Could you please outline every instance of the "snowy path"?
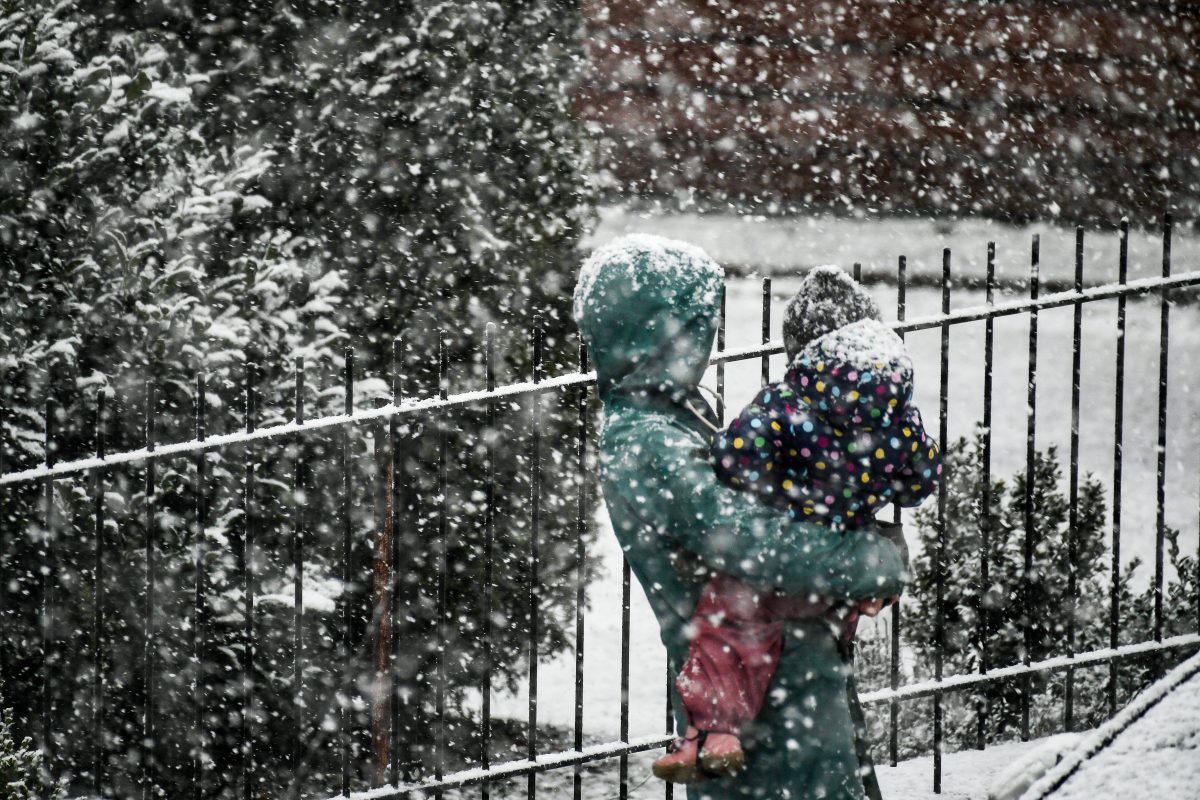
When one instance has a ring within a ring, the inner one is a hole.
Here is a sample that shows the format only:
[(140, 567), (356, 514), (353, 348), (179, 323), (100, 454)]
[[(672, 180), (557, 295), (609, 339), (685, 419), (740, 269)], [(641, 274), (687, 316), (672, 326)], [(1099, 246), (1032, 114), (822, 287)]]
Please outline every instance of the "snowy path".
[(1197, 780), (1200, 776), (1200, 684), (1200, 654), (1181, 664), (1130, 703), (1115, 717), (1092, 733), (1083, 735), (1081, 742), (1026, 794), (1030, 797), (1051, 797), (1063, 800), (1088, 800), (1094, 797), (1133, 797), (1180, 798), (1197, 796)]

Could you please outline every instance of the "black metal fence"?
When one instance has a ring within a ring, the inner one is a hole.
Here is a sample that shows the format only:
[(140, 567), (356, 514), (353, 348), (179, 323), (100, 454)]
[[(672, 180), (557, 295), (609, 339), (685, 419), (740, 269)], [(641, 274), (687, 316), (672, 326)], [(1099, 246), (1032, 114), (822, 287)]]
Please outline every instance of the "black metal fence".
[[(0, 625), (40, 663), (38, 698), (22, 698), (41, 714), (20, 726), (36, 736), (51, 765), (101, 796), (160, 795), (149, 767), (166, 714), (189, 714), (188, 741), (176, 742), (193, 796), (283, 796), (317, 792), (320, 786), (366, 798), (409, 797), (473, 786), (486, 800), (500, 783), (524, 776), (526, 796), (535, 797), (539, 772), (573, 769), (573, 794), (582, 797), (587, 763), (617, 760), (619, 797), (630, 793), (629, 757), (669, 741), (671, 719), (664, 730), (631, 731), (629, 702), (631, 581), (628, 563), (622, 570), (619, 733), (617, 741), (590, 743), (584, 727), (585, 546), (596, 478), (589, 455), (595, 379), (580, 346), (577, 373), (545, 376), (542, 335), (532, 333), (533, 379), (497, 386), (495, 331), (489, 326), (483, 349), (482, 387), (452, 394), (446, 340), (439, 351), (439, 390), (431, 397), (402, 396), (402, 343), (396, 343), (390, 398), (369, 409), (354, 408), (354, 353), (345, 359), (342, 415), (306, 418), (303, 364), (296, 370), (293, 420), (260, 428), (255, 366), (246, 364), (243, 430), (209, 435), (204, 376), (197, 377), (194, 439), (158, 443), (153, 391), (146, 397), (144, 447), (108, 453), (103, 423), (95, 427), (95, 453), (70, 460), (55, 459), (55, 408), (46, 409), (46, 463), (5, 473), (0, 462), (0, 504), (41, 493), (41, 518), (36, 521), (41, 567), (35, 580), (6, 573), (0, 589)], [(978, 673), (944, 675), (943, 583), (949, 541), (945, 483), (938, 495), (936, 655), (932, 680), (901, 685), (902, 608), (891, 608), (888, 688), (864, 694), (865, 704), (888, 706), (892, 763), (901, 747), (900, 704), (930, 700), (934, 789), (941, 790), (944, 700), (951, 693), (970, 694), (999, 681), (1022, 685), (1022, 737), (1030, 737), (1030, 676), (1064, 672), (1065, 728), (1074, 727), (1074, 675), (1082, 668), (1108, 665), (1108, 709), (1116, 711), (1119, 662), (1125, 659), (1200, 646), (1200, 596), (1195, 633), (1164, 637), (1163, 608), (1171, 290), (1200, 286), (1200, 271), (1172, 273), (1170, 218), (1163, 227), (1161, 277), (1128, 281), (1128, 224), (1122, 222), (1116, 280), (1084, 287), (1084, 232), (1077, 232), (1073, 289), (1049, 295), (1039, 294), (1039, 240), (1033, 237), (1027, 298), (996, 302), (995, 247), (987, 249), (986, 305), (952, 310), (952, 252), (943, 252), (940, 315), (908, 319), (906, 260), (897, 262), (897, 332), (940, 331), (939, 436), (948, 441), (951, 332), (957, 324), (985, 324), (982, 423), (984, 471), (979, 580), (989, 582), (994, 319), (1022, 315), (1029, 319), (1026, 469), (1034, 470), (1038, 400), (1038, 315), (1046, 309), (1073, 308), (1069, 481), (1071, 507), (1068, 564), (1074, 565), (1080, 471), (1082, 313), (1085, 305), (1115, 301), (1115, 407), (1109, 648), (1076, 653), (1075, 614), (1067, 613), (1067, 648), (1047, 660), (994, 663), (987, 650), (993, 632), (981, 627)], [(1127, 300), (1138, 295), (1157, 296), (1160, 308), (1153, 634), (1147, 641), (1121, 644), (1122, 477)], [(520, 629), (529, 706), (523, 729), (520, 749), (508, 760), (495, 757), (492, 681), (499, 637), (515, 635), (495, 620), (497, 498), (505, 490), (494, 469), (506, 446), (496, 422), (514, 401), (524, 404), (528, 443), (528, 551), (518, 555), (528, 617)], [(546, 521), (544, 466), (551, 457), (579, 474), (573, 497), (553, 510), (558, 517), (573, 516), (574, 726), (565, 745), (547, 747), (539, 733), (538, 680), (542, 529)], [(456, 511), (447, 478), (460, 454), (450, 448), (471, 424), (479, 426), (484, 476), (471, 518), (480, 527), (478, 588), (470, 609), (454, 608), (447, 581), (461, 565), (447, 560)], [(375, 592), (339, 595), (328, 625), (316, 631), (304, 615), (313, 602), (307, 533), (324, 524), (341, 543), (336, 566), (342, 586), (370, 580), (356, 573), (353, 504), (374, 499), (377, 537), (369, 543)], [(194, 490), (190, 510), (156, 508), (164, 466), (191, 461), (191, 487), (205, 487), (213, 463), (234, 464), (240, 495), (228, 538), (210, 538), (208, 494)], [(305, 736), (321, 713), (306, 659), (317, 636), (333, 641), (335, 690), (325, 696), (326, 745), (336, 751), (339, 778), (311, 785), (303, 776), (314, 749)], [(448, 710), (456, 624), (470, 611), (479, 662), (477, 711), (455, 717)], [(760, 358), (763, 382), (782, 345), (772, 341), (770, 280), (762, 288), (762, 345), (727, 350), (724, 302), (713, 364), (723, 417), (727, 364)], [(142, 535), (139, 573), (125, 574), (110, 556), (112, 509), (140, 489), (144, 524), (118, 536)], [(411, 557), (398, 532), (419, 516), (434, 580), (420, 599), (404, 578)], [(114, 710), (111, 653), (120, 647), (139, 662), (140, 708)], [(278, 594), (290, 591), (291, 627), (264, 634), (260, 624), (268, 581)], [(540, 421), (549, 397), (569, 413), (572, 436), (544, 442)], [(191, 573), (163, 574), (162, 537), (174, 537), (189, 547)], [(236, 741), (234, 764), (206, 761), (205, 736), (216, 725)], [(64, 718), (92, 734), (68, 764), (58, 757)], [(63, 608), (86, 603), (93, 613), (90, 632), (59, 629)], [(318, 490), (336, 496), (334, 519), (316, 520), (305, 510)], [(265, 681), (254, 678), (273, 647), (286, 645), (289, 663)], [(1028, 512), (1024, 533), (1024, 581), (1035, 569), (1037, 532)], [(252, 776), (268, 761), (292, 777), (285, 786), (263, 787)], [(431, 422), (431, 458), (412, 461), (416, 425)], [(253, 459), (256, 445), (291, 442), (283, 464)], [(115, 606), (110, 599), (114, 586), (139, 586), (140, 608)], [(85, 517), (61, 514), (63, 492), (87, 497), (91, 508)], [(174, 633), (165, 629), (157, 609), (169, 596), (184, 619)], [(36, 619), (10, 613), (16, 593), (36, 593)], [(431, 625), (416, 629), (404, 623), (418, 601), (432, 606)], [(106, 734), (106, 716), (119, 712), (137, 724), (123, 735)], [(236, 630), (214, 654), (214, 614)], [(214, 698), (205, 675), (224, 670), (228, 696)], [(261, 487), (286, 483), (283, 503), (263, 504)], [(231, 568), (214, 577), (211, 556), (216, 547), (232, 556)], [(354, 449), (364, 431), (374, 439), (370, 459), (359, 458)], [(265, 746), (251, 729), (258, 724), (282, 732)], [(69, 581), (60, 560), (65, 542), (75, 555)], [(979, 747), (986, 743), (987, 711), (979, 710)], [(429, 668), (410, 667), (417, 651), (430, 653)], [(113, 634), (112, 617), (135, 616)], [(30, 533), (4, 530), (4, 543)], [(186, 678), (163, 689), (167, 674)], [(96, 420), (106, 419), (101, 393)], [(273, 713), (260, 708), (270, 693)]]

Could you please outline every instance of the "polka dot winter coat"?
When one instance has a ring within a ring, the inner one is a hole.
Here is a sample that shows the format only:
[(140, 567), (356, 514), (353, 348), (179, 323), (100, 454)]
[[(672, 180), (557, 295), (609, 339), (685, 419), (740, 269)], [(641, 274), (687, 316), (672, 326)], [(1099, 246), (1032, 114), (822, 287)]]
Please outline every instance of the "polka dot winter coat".
[(839, 328), (811, 342), (796, 358), (782, 381), (766, 386), (714, 442), (711, 448), (718, 477), (729, 485), (753, 493), (769, 505), (785, 509), (795, 516), (839, 527), (855, 527), (889, 502), (914, 507), (935, 491), (941, 472), (941, 454), (937, 442), (927, 434), (912, 398), (912, 362), (899, 338), (883, 324), (868, 319)]

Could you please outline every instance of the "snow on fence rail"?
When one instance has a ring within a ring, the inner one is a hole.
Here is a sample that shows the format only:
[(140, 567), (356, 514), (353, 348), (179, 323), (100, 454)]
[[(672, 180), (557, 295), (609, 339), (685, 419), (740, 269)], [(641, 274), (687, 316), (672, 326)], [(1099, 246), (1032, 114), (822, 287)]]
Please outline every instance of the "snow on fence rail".
[[(662, 746), (668, 739), (667, 733), (637, 733), (629, 731), (628, 692), (630, 677), (630, 575), (627, 563), (624, 567), (620, 663), (622, 693), (619, 740), (585, 746), (583, 726), (583, 650), (576, 650), (575, 718), (573, 748), (543, 753), (537, 746), (538, 717), (535, 673), (530, 675), (529, 716), (526, 726), (526, 758), (493, 765), (487, 744), (494, 733), (490, 713), (491, 680), (485, 679), (477, 689), (483, 699), (475, 738), (468, 748), (479, 754), (475, 764), (466, 769), (446, 770), (449, 761), (444, 698), (445, 632), (439, 625), (447, 613), (444, 588), (448, 567), (445, 558), (445, 528), (449, 502), (445, 486), (447, 462), (445, 426), (441, 426), (441, 454), (437, 462), (440, 490), (420, 500), (429, 516), (442, 526), (432, 547), (438, 549), (437, 652), (439, 672), (418, 685), (404, 685), (405, 693), (424, 688), (438, 693), (428, 727), (407, 732), (428, 742), (422, 775), (414, 762), (401, 762), (400, 750), (405, 746), (397, 719), (401, 686), (398, 674), (399, 648), (383, 656), (384, 695), (391, 697), (390, 716), (373, 719), (383, 733), (366, 744), (355, 738), (348, 709), (351, 696), (361, 696), (360, 688), (354, 685), (351, 669), (371, 660), (370, 648), (385, 638), (384, 630), (393, 631), (404, 609), (397, 608), (398, 564), (396, 537), (390, 538), (390, 565), (384, 565), (383, 585), (387, 587), (388, 600), (366, 609), (368, 620), (361, 642), (353, 643), (350, 637), (352, 610), (339, 600), (344, 615), (332, 625), (340, 630), (343, 663), (337, 701), (343, 711), (332, 735), (341, 762), (340, 797), (352, 796), (358, 800), (376, 800), (439, 793), (444, 790), (478, 784), (484, 800), (489, 798), (492, 785), (505, 779), (526, 775), (528, 798), (536, 794), (536, 774), (551, 770), (574, 769), (573, 793), (576, 800), (582, 796), (583, 764), (611, 759), (619, 761), (619, 797), (626, 798), (630, 790), (628, 763), (630, 754)], [(993, 335), (992, 326), (997, 317), (1029, 315), (1029, 379), (1026, 470), (1032, 471), (1034, 463), (1034, 436), (1037, 408), (1037, 314), (1044, 309), (1070, 307), (1075, 309), (1073, 332), (1072, 450), (1070, 467), (1074, 494), (1079, 470), (1077, 448), (1080, 413), (1079, 380), (1081, 340), (1081, 308), (1086, 304), (1107, 300), (1116, 300), (1117, 387), (1115, 401), (1120, 410), (1124, 391), (1125, 303), (1133, 295), (1158, 294), (1161, 308), (1159, 379), (1156, 548), (1161, 555), (1166, 532), (1165, 485), (1166, 402), (1168, 377), (1169, 291), (1200, 286), (1200, 270), (1172, 275), (1170, 259), (1171, 224), (1168, 217), (1163, 229), (1163, 276), (1127, 282), (1127, 223), (1121, 226), (1122, 247), (1116, 282), (1083, 289), (1083, 230), (1077, 232), (1074, 289), (1039, 297), (1039, 243), (1036, 235), (1032, 243), (1028, 299), (995, 303), (994, 247), (988, 247), (987, 304), (951, 311), (951, 253), (945, 250), (941, 286), (942, 314), (906, 320), (906, 267), (903, 257), (899, 260), (895, 330), (902, 334), (920, 330), (941, 330), (939, 440), (947, 441), (947, 415), (949, 332), (956, 325), (982, 321), (985, 325), (983, 435), (984, 462), (990, 476)], [(388, 428), (387, 451), (392, 463), (392, 491), (399, 485), (398, 454), (404, 441), (399, 438), (397, 422), (404, 419), (431, 420), (457, 409), (482, 408), (488, 412), (488, 427), (494, 429), (494, 412), (501, 400), (574, 391), (578, 394), (578, 419), (575, 439), (550, 444), (564, 451), (572, 447), (582, 474), (589, 437), (587, 408), (590, 395), (594, 394), (595, 373), (587, 370), (585, 353), (580, 353), (580, 371), (544, 379), (540, 379), (540, 338), (535, 331), (535, 380), (496, 386), (494, 376), (494, 336), (489, 332), (486, 350), (487, 377), (485, 389), (451, 394), (444, 383), (438, 396), (395, 402), (360, 411), (348, 406), (343, 414), (296, 421), (291, 423), (193, 439), (38, 466), (0, 476), (0, 494), (31, 485), (43, 485), (49, 499), (58, 480), (86, 473), (95, 479), (95, 496), (102, 499), (110, 466), (144, 463), (148, 490), (153, 487), (154, 464), (161, 460), (195, 456), (198, 479), (203, 486), (203, 454), (253, 444), (274, 440), (297, 441), (324, 431), (343, 431), (373, 423)], [(1021, 702), (1027, 712), (1031, 696), (1028, 680), (1034, 673), (1065, 670), (1070, 676), (1077, 667), (1109, 665), (1109, 711), (1116, 712), (1117, 660), (1200, 646), (1200, 634), (1163, 637), (1163, 578), (1161, 558), (1155, 573), (1155, 601), (1152, 640), (1121, 645), (1117, 642), (1122, 620), (1118, 600), (1120, 569), (1118, 559), (1120, 512), (1114, 508), (1113, 577), (1109, 648), (1077, 653), (1071, 648), (1046, 660), (1032, 662), (1027, 655), (1023, 663), (996, 665), (987, 662), (986, 631), (981, 627), (978, 634), (985, 645), (978, 675), (943, 675), (943, 649), (937, 647), (934, 680), (900, 685), (900, 608), (893, 605), (890, 648), (890, 688), (865, 694), (864, 702), (890, 706), (889, 751), (894, 764), (900, 737), (906, 734), (898, 723), (898, 704), (928, 697), (933, 699), (933, 782), (935, 790), (941, 790), (942, 702), (948, 692), (967, 692), (998, 681), (1022, 683)], [(242, 746), (233, 752), (239, 764), (226, 764), (217, 777), (193, 756), (190, 781), (198, 797), (204, 786), (224, 796), (235, 793), (247, 799), (264, 787), (255, 784), (256, 765), (269, 758), (291, 769), (293, 777), (282, 796), (296, 796), (303, 790), (311, 795), (314, 788), (305, 784), (306, 757), (312, 757), (314, 742), (302, 742), (303, 728), (286, 731), (287, 742), (275, 746), (290, 753), (256, 753), (247, 740), (246, 726), (260, 688), (244, 682), (258, 646), (253, 626), (248, 626), (240, 650), (231, 651), (235, 669), (243, 670), (243, 693), (226, 700), (226, 726), (242, 726), (229, 735), (244, 737)], [(146, 771), (153, 743), (155, 707), (153, 681), (156, 647), (164, 647), (149, 622), (143, 632), (146, 657), (146, 704), (141, 731), (132, 731), (119, 745), (97, 734), (91, 743), (93, 764), (89, 776), (96, 794), (103, 795), (115, 784), (138, 787), (146, 798), (159, 789)], [(725, 368), (729, 363), (761, 359), (763, 381), (768, 377), (769, 357), (782, 352), (782, 344), (768, 340), (771, 309), (769, 279), (764, 282), (762, 313), (763, 343), (735, 350), (724, 348), (725, 315), (722, 309), (716, 352), (711, 362), (716, 371), (719, 413), (723, 414), (725, 395)], [(306, 587), (304, 552), (294, 547), (290, 579), (295, 591), (295, 666), (290, 678), (282, 677), (288, 694), (282, 702), (294, 702), (297, 721), (313, 714), (306, 707), (304, 665), (301, 661)], [(95, 626), (90, 645), (94, 666), (90, 711), (97, 720), (103, 713), (107, 690), (103, 652), (116, 644), (105, 638), (106, 609), (101, 578), (97, 577), (94, 596)], [(487, 659), (491, 659), (491, 641), (498, 633), (487, 610), (491, 608), (492, 499), (498, 488), (492, 468), (494, 442), (485, 446), (488, 466), (486, 492), (476, 502), (483, 503), (488, 534), (485, 561), (483, 625), (477, 635), (481, 638)], [(258, 579), (252, 560), (244, 556), (249, 532), (240, 543), (222, 542), (223, 547), (241, 548), (234, 580), (241, 587), (237, 602), (245, 602), (246, 620), (255, 618), (254, 593)], [(52, 613), (43, 609), (40, 626), (24, 633), (28, 640), (40, 643), (46, 675), (62, 670)], [(938, 498), (938, 547), (935, 555), (939, 593), (946, 576), (947, 555), (946, 484), (942, 485)], [(532, 529), (531, 543), (536, 547), (541, 492), (540, 437), (528, 466), (534, 501), (530, 505)], [(195, 621), (205, 620), (206, 607), (203, 553), (207, 537), (199, 536), (193, 544), (197, 551)], [(587, 480), (579, 484), (576, 509), (580, 565), (589, 506)], [(369, 778), (352, 779), (351, 757), (386, 761), (386, 770)], [(352, 480), (348, 437), (343, 435), (340, 495), (348, 505)], [(575, 634), (581, 642), (585, 610), (582, 566), (576, 576)], [(197, 725), (218, 724), (216, 715), (206, 715), (205, 699), (197, 690), (191, 708)], [(38, 741), (44, 750), (51, 751), (56, 741), (51, 715), (45, 711)], [(190, 626), (193, 654), (205, 654), (205, 627), (199, 623)], [(983, 519), (980, 557), (983, 573), (987, 572), (987, 536), (993, 524), (988, 512)], [(1118, 476), (1121, 468), (1121, 415), (1118, 411), (1114, 433), (1116, 452), (1114, 468)], [(48, 568), (43, 571), (44, 609), (50, 608), (50, 593), (54, 572)], [(44, 706), (52, 704), (55, 678), (46, 678), (39, 702)], [(147, 566), (146, 587), (148, 605), (157, 579), (152, 560)], [(530, 671), (536, 670), (538, 646), (535, 627), (529, 643)], [(61, 523), (53, 518), (53, 503), (48, 503), (42, 530), (51, 531)], [(1071, 727), (1073, 681), (1067, 680), (1066, 727)], [(248, 466), (245, 475), (247, 499), (253, 482), (267, 479)], [(530, 608), (537, 608), (539, 587), (534, 579), (528, 585)], [(102, 501), (96, 500), (94, 530), (104, 530)], [(945, 627), (944, 608), (938, 607), (937, 641), (942, 643)], [(1025, 529), (1027, 549), (1026, 576), (1030, 571), (1032, 522)], [(296, 500), (296, 531), (303, 532), (303, 501)], [(205, 502), (197, 501), (198, 530), (204, 531)], [(1074, 610), (1066, 614), (1067, 626), (1074, 632)], [(1028, 737), (1028, 713), (1023, 714), (1023, 736)], [(104, 541), (96, 536), (97, 565)], [(394, 527), (398, 521), (396, 506), (392, 506), (390, 520)], [(980, 732), (986, 727), (986, 711), (981, 711)], [(172, 745), (192, 749), (199, 745), (181, 742)], [(352, 365), (346, 372), (347, 386), (353, 380)], [(245, 525), (250, 526), (250, 512), (244, 506)], [(407, 644), (417, 650), (428, 642), (415, 642)], [(346, 521), (344, 535), (349, 543), (350, 527)], [(532, 435), (539, 438), (535, 415)], [(443, 349), (441, 374), (445, 375), (445, 354)], [(75, 766), (76, 776), (90, 772)], [(3, 619), (5, 606), (0, 606), (0, 623)], [(0, 600), (6, 589), (0, 581)], [(122, 768), (131, 775), (117, 775)], [(530, 557), (536, 565), (536, 549)], [(297, 495), (302, 484), (297, 476)], [(147, 534), (147, 553), (152, 552)], [(343, 560), (343, 570), (348, 569), (348, 560)], [(536, 416), (540, 401), (533, 404)], [(990, 480), (982, 484), (990, 491)], [(990, 510), (988, 501), (980, 506)], [(196, 674), (203, 674), (201, 663)]]

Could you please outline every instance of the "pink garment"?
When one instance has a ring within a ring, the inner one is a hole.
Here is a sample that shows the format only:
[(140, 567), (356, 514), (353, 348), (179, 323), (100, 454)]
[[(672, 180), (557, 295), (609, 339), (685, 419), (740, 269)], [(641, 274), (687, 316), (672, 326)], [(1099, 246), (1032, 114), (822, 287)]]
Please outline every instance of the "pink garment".
[(698, 729), (740, 735), (742, 728), (758, 714), (782, 651), (782, 631), (786, 620), (830, 615), (842, 629), (844, 639), (853, 639), (858, 617), (857, 609), (844, 612), (841, 618), (832, 616), (832, 605), (825, 601), (811, 601), (757, 588), (718, 572), (705, 586), (691, 620), (692, 634), (688, 657), (676, 680), (676, 687), (683, 701), (690, 724)]

